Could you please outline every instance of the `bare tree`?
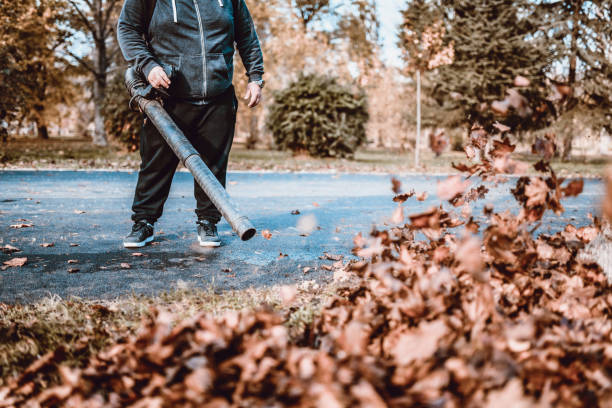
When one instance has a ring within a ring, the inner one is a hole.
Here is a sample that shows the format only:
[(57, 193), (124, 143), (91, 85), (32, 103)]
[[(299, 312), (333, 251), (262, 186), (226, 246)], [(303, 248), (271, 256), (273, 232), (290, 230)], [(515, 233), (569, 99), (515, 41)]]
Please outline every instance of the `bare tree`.
[[(107, 139), (104, 124), (103, 107), (107, 85), (107, 77), (113, 56), (109, 51), (107, 42), (113, 39), (120, 0), (68, 0), (73, 9), (72, 28), (84, 33), (93, 42), (92, 58), (78, 56), (74, 52), (69, 52), (71, 56), (75, 58), (83, 68), (89, 72), (93, 77), (94, 130), (93, 143), (99, 146), (107, 146)], [(114, 48), (113, 53), (119, 51)]]

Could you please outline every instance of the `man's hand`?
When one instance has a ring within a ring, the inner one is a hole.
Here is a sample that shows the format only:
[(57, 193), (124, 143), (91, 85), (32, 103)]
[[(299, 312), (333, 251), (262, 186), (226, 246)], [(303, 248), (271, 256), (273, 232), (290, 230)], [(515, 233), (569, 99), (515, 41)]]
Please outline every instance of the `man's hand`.
[(244, 100), (249, 100), (248, 107), (251, 108), (257, 106), (260, 102), (262, 98), (262, 92), (261, 88), (258, 84), (254, 82), (248, 83), (246, 94), (245, 93)]
[(161, 66), (155, 66), (150, 72), (147, 79), (148, 81), (154, 88), (159, 89), (160, 87), (169, 88), (171, 82), (170, 80)]

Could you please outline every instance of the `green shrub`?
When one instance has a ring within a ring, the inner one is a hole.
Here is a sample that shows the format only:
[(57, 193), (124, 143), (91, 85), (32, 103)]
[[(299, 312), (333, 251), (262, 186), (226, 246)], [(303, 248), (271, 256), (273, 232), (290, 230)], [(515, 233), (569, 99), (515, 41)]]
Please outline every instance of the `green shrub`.
[(124, 69), (118, 69), (115, 74), (110, 79), (106, 92), (106, 97), (103, 109), (105, 117), (105, 128), (109, 136), (123, 145), (127, 147), (129, 151), (134, 151), (138, 149), (139, 145), (139, 137), (143, 119), (141, 113), (130, 109), (128, 105), (130, 98), (129, 94), (124, 84)]
[(366, 139), (365, 127), (368, 117), (366, 95), (362, 92), (355, 93), (347, 87), (339, 84), (335, 78), (326, 76), (301, 74), (299, 78), (285, 89), (275, 93), (266, 124), (272, 134), (278, 150), (289, 150), (298, 153), (307, 151), (313, 157), (351, 157), (355, 151)]

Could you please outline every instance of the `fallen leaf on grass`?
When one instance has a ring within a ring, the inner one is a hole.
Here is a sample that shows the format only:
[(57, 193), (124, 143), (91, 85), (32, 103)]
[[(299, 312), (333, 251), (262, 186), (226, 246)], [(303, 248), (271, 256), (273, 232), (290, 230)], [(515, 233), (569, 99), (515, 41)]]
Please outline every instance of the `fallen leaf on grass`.
[(424, 322), (420, 324), (418, 328), (399, 335), (396, 343), (389, 351), (399, 365), (407, 365), (416, 360), (429, 358), (434, 354), (438, 347), (437, 346), (438, 341), (448, 332), (448, 328), (442, 320), (438, 320), (431, 322)]
[(69, 264), (75, 264), (79, 262), (78, 260), (70, 259), (66, 262)]
[(280, 289), (280, 293), (281, 299), (284, 305), (286, 306), (292, 303), (295, 299), (297, 294), (297, 290), (295, 286), (282, 286)]
[(493, 125), (493, 127), (499, 131), (500, 133), (504, 133), (510, 131), (511, 129), (511, 128), (499, 122), (495, 122)]
[(4, 261), (3, 264), (9, 267), (20, 267), (26, 264), (28, 258), (26, 257), (22, 257), (18, 258), (13, 258), (7, 261)]
[(272, 234), (269, 230), (265, 229), (267, 230), (262, 230), (261, 234), (263, 235), (261, 236), (267, 240), (270, 240), (272, 236)]
[(35, 225), (28, 223), (19, 223), (21, 224), (16, 224), (10, 225), (10, 228), (15, 229), (19, 229), (32, 227)]
[(120, 264), (121, 268), (126, 269), (130, 269), (131, 267), (132, 266), (128, 263), (123, 262), (123, 263)]
[(54, 247), (54, 243), (44, 243), (40, 244), (41, 247), (45, 247), (46, 248), (50, 247)]

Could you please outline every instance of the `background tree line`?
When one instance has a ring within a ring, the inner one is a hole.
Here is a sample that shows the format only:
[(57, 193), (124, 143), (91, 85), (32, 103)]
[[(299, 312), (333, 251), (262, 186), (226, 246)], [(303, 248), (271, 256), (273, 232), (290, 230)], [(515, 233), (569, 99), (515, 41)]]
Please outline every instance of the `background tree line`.
[[(476, 120), (488, 127), (498, 120), (524, 131), (556, 132), (559, 137), (570, 139), (586, 126), (595, 130), (609, 127), (612, 82), (610, 1), (552, 0), (409, 0), (404, 2), (401, 27), (397, 29), (397, 42), (403, 54), (403, 61), (384, 61), (381, 54), (380, 23), (376, 0), (247, 0), (262, 42), (270, 93), (285, 88), (302, 73), (327, 75), (367, 95), (368, 109), (367, 138), (372, 145), (412, 149), (417, 129), (416, 102), (417, 75), (422, 83), (422, 123), (424, 128), (445, 128), (460, 133)], [(121, 0), (25, 0), (17, 7), (4, 1), (0, 6), (0, 124), (4, 136), (33, 123), (39, 137), (48, 138), (50, 125), (56, 129), (71, 128), (68, 133), (90, 137), (95, 145), (106, 145), (109, 140), (119, 140), (131, 147), (136, 145), (140, 118), (127, 109), (127, 95), (121, 82), (125, 66), (115, 38), (116, 21), (122, 4)], [(238, 128), (248, 147), (273, 143), (265, 124), (267, 107), (250, 110), (240, 109)], [(246, 78), (241, 64), (236, 64), (236, 89), (243, 89)]]

